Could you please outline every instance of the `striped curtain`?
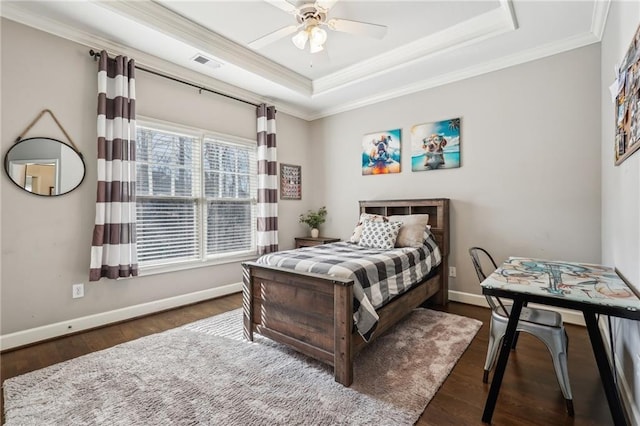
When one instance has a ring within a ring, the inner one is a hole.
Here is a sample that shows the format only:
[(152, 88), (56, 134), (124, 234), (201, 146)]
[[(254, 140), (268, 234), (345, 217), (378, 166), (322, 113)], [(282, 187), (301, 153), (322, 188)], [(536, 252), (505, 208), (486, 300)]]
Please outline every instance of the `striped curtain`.
[(257, 250), (259, 255), (278, 251), (277, 174), (276, 151), (276, 123), (275, 119), (276, 111), (275, 107), (261, 104), (257, 108), (258, 183), (257, 226)]
[(111, 59), (103, 50), (100, 55), (98, 76), (97, 159), (97, 196), (95, 222), (91, 252), (90, 281), (96, 281), (103, 277), (114, 279), (120, 277), (136, 276), (138, 272), (136, 245), (135, 159), (135, 82), (134, 61), (122, 56)]

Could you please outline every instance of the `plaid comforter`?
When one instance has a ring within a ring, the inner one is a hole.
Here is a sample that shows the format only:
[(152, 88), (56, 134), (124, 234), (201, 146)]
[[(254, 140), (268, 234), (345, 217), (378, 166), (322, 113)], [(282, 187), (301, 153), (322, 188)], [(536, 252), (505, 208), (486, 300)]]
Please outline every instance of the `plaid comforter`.
[(409, 247), (386, 250), (367, 248), (353, 243), (341, 242), (278, 252), (264, 255), (257, 260), (258, 263), (281, 267), (298, 271), (325, 274), (354, 280), (354, 322), (359, 333), (367, 342), (375, 330), (379, 318), (376, 309), (382, 306), (396, 296), (403, 293), (424, 279), (441, 261), (441, 254), (430, 232), (422, 247), (418, 248)]

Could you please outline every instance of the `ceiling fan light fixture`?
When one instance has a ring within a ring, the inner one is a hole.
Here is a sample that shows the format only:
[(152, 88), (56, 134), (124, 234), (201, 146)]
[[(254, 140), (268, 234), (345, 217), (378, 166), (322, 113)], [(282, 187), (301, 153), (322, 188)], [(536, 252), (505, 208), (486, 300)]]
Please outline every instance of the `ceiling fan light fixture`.
[(295, 46), (299, 49), (302, 50), (305, 48), (307, 40), (309, 39), (309, 35), (306, 30), (302, 30), (292, 37), (292, 41)]
[(294, 45), (300, 50), (304, 50), (309, 40), (311, 54), (324, 50), (324, 44), (327, 40), (328, 35), (325, 27), (333, 31), (365, 36), (381, 39), (386, 35), (387, 27), (383, 25), (338, 18), (328, 19), (328, 14), (337, 0), (305, 0), (295, 1), (299, 6), (294, 6), (292, 0), (264, 0), (276, 7), (295, 16), (296, 24), (290, 25), (265, 35), (249, 43), (250, 48), (259, 49), (285, 37), (295, 33), (291, 39)]
[(313, 46), (313, 44), (317, 45), (321, 47), (326, 42), (327, 38), (327, 32), (323, 29), (316, 26), (314, 26), (310, 31), (310, 42)]
[(310, 42), (310, 53), (312, 54), (317, 53), (325, 49), (323, 47), (321, 44), (316, 44), (312, 42)]

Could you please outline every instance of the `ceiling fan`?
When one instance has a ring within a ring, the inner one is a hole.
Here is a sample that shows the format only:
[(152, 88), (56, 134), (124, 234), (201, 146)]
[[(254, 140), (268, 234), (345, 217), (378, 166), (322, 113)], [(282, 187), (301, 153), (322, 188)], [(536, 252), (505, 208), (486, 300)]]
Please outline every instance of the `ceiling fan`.
[(327, 33), (323, 27), (336, 31), (382, 39), (386, 34), (387, 26), (337, 18), (326, 19), (330, 9), (338, 0), (318, 0), (312, 3), (306, 3), (297, 7), (285, 0), (264, 0), (272, 5), (295, 16), (297, 24), (287, 26), (259, 38), (249, 43), (250, 48), (259, 49), (291, 34), (296, 33), (292, 38), (294, 45), (303, 51), (308, 40), (311, 54), (324, 50), (324, 44), (327, 38)]

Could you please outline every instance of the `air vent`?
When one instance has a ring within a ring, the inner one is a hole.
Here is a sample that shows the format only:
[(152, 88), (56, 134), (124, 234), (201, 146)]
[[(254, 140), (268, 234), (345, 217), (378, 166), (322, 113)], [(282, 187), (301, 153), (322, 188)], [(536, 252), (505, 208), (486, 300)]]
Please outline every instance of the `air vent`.
[(211, 61), (207, 58), (199, 55), (200, 56), (196, 56), (194, 60), (195, 61), (202, 64), (205, 64)]
[(215, 69), (219, 68), (222, 64), (221, 63), (216, 61), (201, 54), (198, 54), (192, 58), (193, 61), (210, 68)]

